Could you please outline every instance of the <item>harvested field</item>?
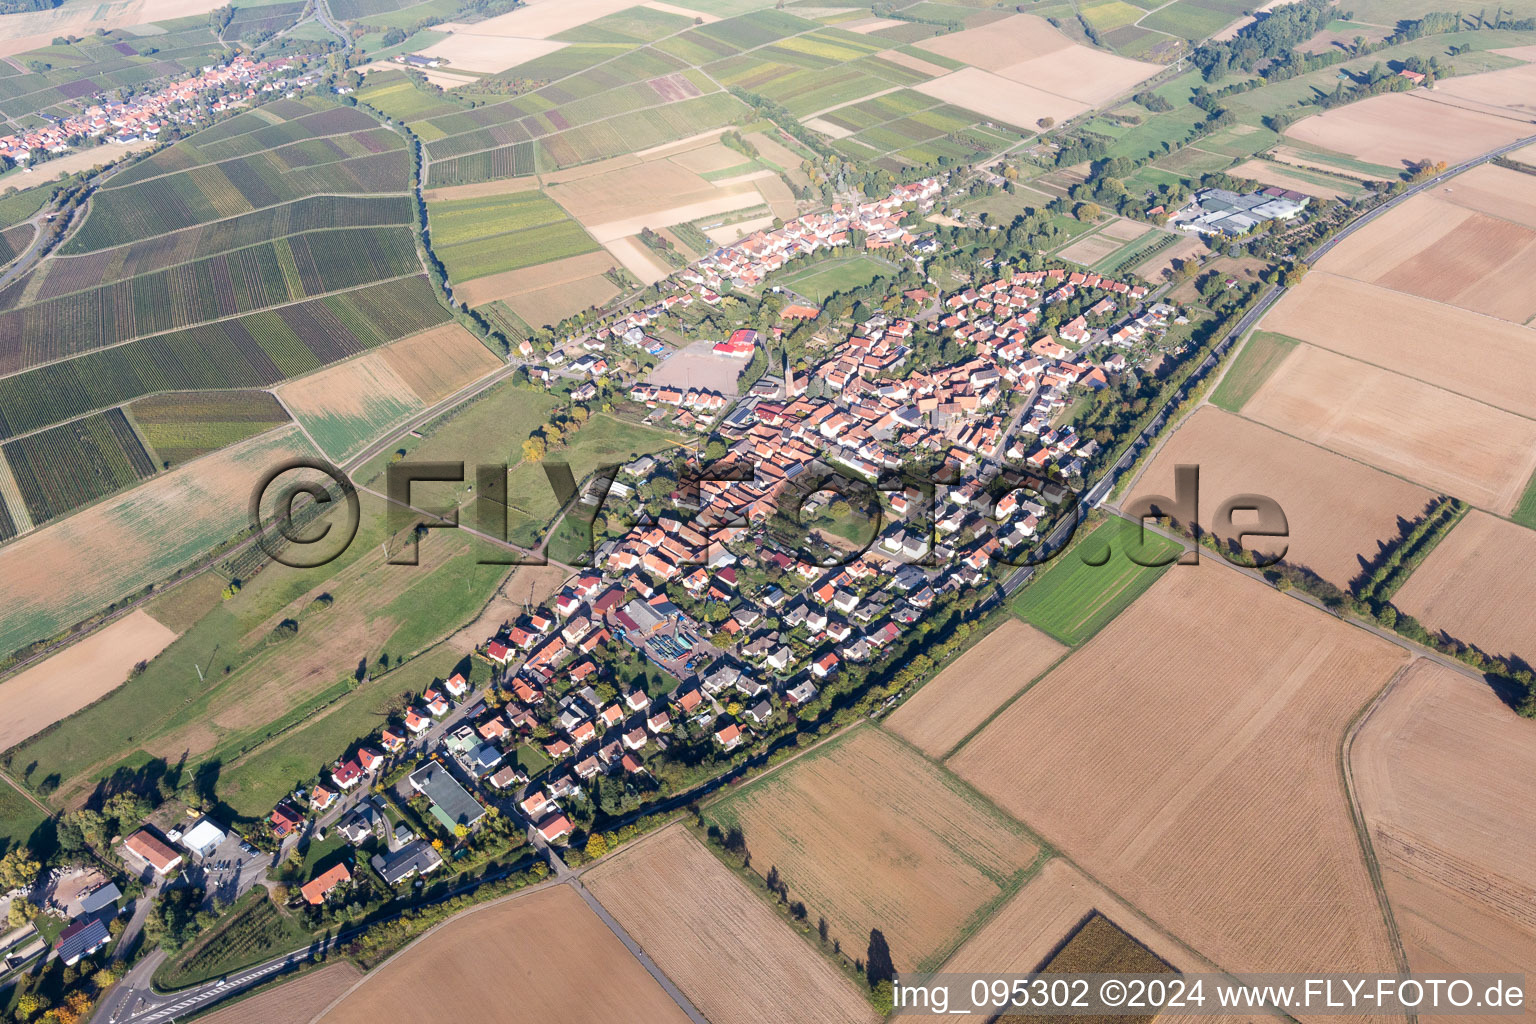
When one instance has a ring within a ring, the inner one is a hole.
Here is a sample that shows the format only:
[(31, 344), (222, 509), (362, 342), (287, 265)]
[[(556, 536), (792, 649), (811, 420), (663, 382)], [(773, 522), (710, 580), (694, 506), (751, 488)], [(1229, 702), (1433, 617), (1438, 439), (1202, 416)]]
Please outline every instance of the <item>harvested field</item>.
[(1522, 325), (1536, 314), (1536, 295), (1524, 285), (1536, 276), (1536, 229), (1499, 217), (1471, 210), (1437, 195), (1419, 195), (1350, 236), (1323, 261), (1329, 271), (1416, 296), (1459, 306)]
[(496, 73), (563, 48), (568, 44), (545, 39), (519, 38), (479, 33), (476, 26), (464, 26), (454, 31), (446, 38), (421, 51), (422, 55), (443, 59), (450, 69), (461, 68), (469, 71)]
[(72, 646), (0, 683), (0, 750), (7, 749), (91, 703), (124, 682), (137, 662), (152, 659), (178, 635), (141, 610), (135, 610)]
[(1536, 115), (1536, 64), (1527, 63), (1520, 66), (1478, 74), (1458, 76), (1437, 80), (1434, 89), (1427, 95), (1436, 102), (1465, 106), (1508, 117), (1513, 117), (1529, 123)]
[[(1536, 176), (1490, 164), (1483, 164), (1455, 177), (1451, 192), (1439, 192), (1438, 197), (1462, 207), (1506, 219), (1531, 228), (1536, 228)], [(1525, 159), (1536, 163), (1536, 143), (1526, 153)]]
[(667, 277), (674, 269), (654, 252), (637, 236), (629, 236), (605, 242), (604, 246), (626, 269), (644, 284), (648, 285)]
[(681, 153), (671, 158), (672, 162), (693, 173), (700, 174), (724, 170), (742, 165), (749, 160), (746, 156), (720, 143), (714, 143)]
[(896, 49), (892, 49), (879, 52), (875, 56), (879, 58), (916, 72), (935, 77), (946, 74), (950, 69), (941, 65), (928, 61)]
[[(1375, 557), (1381, 544), (1400, 536), (1400, 522), (1418, 516), (1435, 496), (1430, 491), (1208, 405), (1196, 412), (1170, 436), (1131, 491), (1131, 499), (1158, 494), (1173, 495), (1174, 466), (1191, 463), (1200, 466), (1203, 522), (1209, 530), (1216, 503), (1238, 494), (1264, 494), (1280, 504), (1288, 521), (1289, 537), (1281, 539), (1248, 538), (1244, 547), (1272, 556), (1285, 546), (1287, 561), (1307, 568), (1341, 588), (1361, 572), (1361, 560)], [(1202, 560), (1220, 557), (1204, 550)]]
[(1133, 274), (1154, 283), (1161, 281), (1166, 273), (1170, 272), (1177, 265), (1208, 250), (1205, 244), (1199, 237), (1184, 236), (1168, 247), (1131, 269)]
[(1305, 344), (1294, 351), (1242, 411), (1245, 416), (1357, 460), (1505, 515), (1512, 510), (1536, 467), (1536, 423), (1437, 387)]
[(1536, 607), (1536, 576), (1529, 571), (1536, 558), (1536, 532), (1474, 510), (1463, 519), (1424, 561), (1394, 597), (1394, 604), (1433, 632), (1442, 632), (1496, 655), (1513, 655), (1536, 665), (1536, 638), (1531, 631), (1531, 609)]
[(1147, 232), (1148, 228), (1146, 224), (1119, 217), (1114, 217), (1103, 227), (1098, 234), (1124, 242), (1137, 239)]
[(429, 189), (424, 192), (426, 202), (446, 201), (486, 197), (539, 189), (540, 183), (536, 177), (521, 177)]
[(1124, 243), (1111, 237), (1100, 234), (1093, 234), (1076, 241), (1056, 253), (1059, 257), (1086, 267), (1098, 262), (1121, 248)]
[(339, 960), (303, 976), (213, 1012), (202, 1018), (202, 1024), (309, 1024), (317, 1009), (327, 1005), (343, 994), (364, 977), (363, 972), (351, 961)]
[(1337, 764), (1339, 745), (1349, 720), (1406, 660), (1401, 650), (1207, 558), (1198, 567), (1176, 566), (1095, 638), (1014, 703), (949, 761), (950, 767), (1011, 813), (1036, 827), (1089, 872), (1214, 962), (1229, 970), (1392, 970), (1393, 960), (1384, 923), (1358, 845)]
[(701, 388), (732, 396), (737, 394), (739, 377), (746, 364), (740, 360), (723, 357), (712, 352), (714, 341), (706, 339), (689, 344), (686, 348), (669, 356), (646, 377), (648, 383), (672, 386), (684, 389)]
[(792, 898), (804, 901), (811, 917), (826, 916), (831, 934), (854, 956), (865, 948), (872, 928), (884, 932), (898, 970), (912, 970), (946, 955), (978, 912), (1011, 889), (1038, 849), (1024, 833), (896, 739), (875, 728), (861, 727), (705, 807), (705, 818), (742, 829), (755, 872), (777, 869)]
[(745, 136), (746, 140), (756, 147), (762, 159), (780, 168), (793, 183), (803, 186), (809, 185), (809, 179), (800, 168), (802, 158), (776, 137), (763, 132), (755, 132)]
[(1022, 61), (1046, 56), (1076, 47), (1075, 43), (1041, 18), (1033, 15), (1015, 15), (982, 27), (944, 35), (918, 42), (915, 47), (982, 69), (999, 72)]
[(9, 651), (51, 635), (173, 571), (249, 525), (249, 496), (261, 474), (279, 461), (302, 455), (316, 455), (294, 426), (267, 433), (184, 466), (50, 526), (17, 539), (0, 548), (0, 605), (8, 609), (0, 625), (0, 650)]
[(475, 23), (474, 28), (478, 35), (526, 39), (545, 39), (556, 34), (635, 5), (633, 0), (528, 0), (515, 10)]
[(601, 275), (617, 265), (608, 252), (594, 252), (478, 279), (455, 289), (455, 298), (474, 307), (498, 299), (505, 299), (525, 321), (534, 326), (557, 323), (572, 313), (607, 300), (617, 293), (618, 288)]
[(381, 1020), (400, 1020), (402, 1007), (433, 1008), (416, 1019), (456, 1019), (518, 1024), (564, 1020), (620, 1019), (637, 1024), (686, 1024), (687, 1017), (570, 886), (556, 886), (475, 908), (418, 941), (383, 967), (369, 973), (354, 990), (320, 1015), (316, 1024), (374, 1024)]
[(886, 727), (934, 758), (941, 758), (974, 730), (1023, 687), (1057, 661), (1068, 648), (1011, 616), (902, 704), (885, 722)]
[(343, 462), (385, 428), (425, 406), (379, 351), (370, 353), (284, 385), (277, 392), (284, 405), (331, 458)]
[(1335, 199), (1355, 195), (1357, 191), (1345, 191), (1335, 187), (1326, 187), (1287, 171), (1284, 166), (1269, 160), (1252, 159), (1233, 168), (1227, 173), (1235, 177), (1252, 179), (1264, 185), (1269, 185), (1291, 190), (1315, 197)]
[(657, 228), (750, 208), (762, 202), (762, 195), (752, 182), (719, 185), (709, 182), (674, 159), (655, 159), (548, 185), (546, 192), (586, 228), (601, 243), (638, 233), (643, 227)]
[[(1526, 417), (1536, 417), (1536, 331), (1458, 308), (1336, 276), (1319, 269), (1312, 272), (1265, 317), (1264, 326), (1334, 352), (1433, 384), (1450, 391)], [(1322, 264), (1332, 270), (1332, 254)]]
[(804, 119), (803, 123), (806, 127), (825, 135), (834, 140), (846, 138), (854, 134), (853, 130), (839, 126), (819, 117), (813, 117)]
[[(1154, 925), (1118, 897), (1101, 887), (1064, 859), (1054, 858), (1016, 895), (995, 912), (977, 932), (943, 966), (945, 973), (1028, 973), (1040, 968), (1068, 935), (1093, 914), (1105, 915), (1150, 952), (1185, 972), (1209, 971), (1212, 966)], [(987, 1019), (982, 1015), (957, 1016), (959, 1020), (975, 1024)]]
[(583, 880), (598, 899), (713, 1024), (851, 1024), (879, 1019), (854, 985), (683, 827), (676, 823), (623, 849), (588, 873)]
[(965, 68), (913, 86), (914, 90), (943, 101), (972, 110), (988, 118), (1019, 127), (1033, 126), (1040, 118), (1051, 117), (1060, 123), (1088, 109), (1090, 104), (1062, 96), (976, 68)]
[(1350, 752), (1356, 793), (1379, 861), (1412, 971), (1418, 975), (1446, 971), (1531, 972), (1536, 969), (1536, 867), (1528, 853), (1536, 836), (1536, 819), (1527, 811), (1536, 801), (1536, 749), (1530, 741), (1530, 723), (1518, 717), (1484, 684), (1429, 660), (1417, 661), (1361, 726)]
[(774, 218), (771, 214), (761, 216), (719, 225), (706, 230), (705, 234), (713, 242), (719, 245), (729, 245), (757, 231), (764, 230), (772, 226)]
[(422, 403), (430, 406), (504, 364), (470, 333), (457, 323), (449, 323), (391, 344), (378, 351), (384, 361)]
[(1405, 93), (1386, 93), (1302, 119), (1288, 128), (1285, 134), (1296, 141), (1346, 154), (1389, 167), (1400, 167), (1425, 158), (1455, 164), (1528, 135), (1530, 125), (1430, 101)]

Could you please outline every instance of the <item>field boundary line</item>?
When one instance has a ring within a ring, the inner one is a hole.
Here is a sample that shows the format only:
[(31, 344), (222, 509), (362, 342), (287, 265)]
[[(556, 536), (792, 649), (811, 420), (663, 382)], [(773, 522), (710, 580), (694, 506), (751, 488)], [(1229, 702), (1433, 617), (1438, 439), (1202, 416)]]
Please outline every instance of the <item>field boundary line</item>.
[[(942, 766), (978, 735), (1037, 684), (1067, 660), (1078, 648), (1067, 646), (1066, 650), (1044, 670), (1034, 677), (1028, 680), (980, 723), (940, 756), (934, 759), (936, 763)], [(1022, 621), (1027, 621), (1010, 610), (1008, 614)]]
[[(370, 110), (368, 116), (375, 119), (375, 123), (372, 127), (332, 133), (325, 135), (308, 135), (301, 139), (271, 147), (265, 147), (259, 150), (237, 156), (196, 164), (190, 167), (169, 171), (132, 181), (124, 184), (99, 186), (97, 191), (104, 192), (128, 189), (146, 182), (158, 180), (178, 174), (186, 174), (198, 169), (249, 158), (268, 153), (275, 153), (281, 150), (317, 139), (329, 139), (352, 135), (360, 131), (370, 131), (375, 128), (387, 128)], [(297, 170), (329, 165), (383, 154), (364, 153), (356, 156), (347, 156), (314, 164), (309, 164), (279, 172), (285, 175)], [(323, 108), (314, 113), (323, 113), (330, 109), (346, 109), (345, 108)], [(285, 120), (279, 124), (293, 123), (293, 120)], [(234, 139), (240, 136), (229, 136)]]
[[(1366, 704), (1359, 708), (1346, 726), (1336, 755), (1341, 781), (1362, 857), (1387, 933), (1398, 973), (1407, 977), (1411, 968), (1382, 875), (1380, 864), (1370, 838), (1369, 826), (1355, 791), (1352, 753), (1354, 742), (1361, 730), (1409, 670), (1422, 659), (1410, 651), (1410, 656)], [(1419, 1015), (1410, 1011), (1407, 1015), (1409, 1024), (1416, 1024)]]

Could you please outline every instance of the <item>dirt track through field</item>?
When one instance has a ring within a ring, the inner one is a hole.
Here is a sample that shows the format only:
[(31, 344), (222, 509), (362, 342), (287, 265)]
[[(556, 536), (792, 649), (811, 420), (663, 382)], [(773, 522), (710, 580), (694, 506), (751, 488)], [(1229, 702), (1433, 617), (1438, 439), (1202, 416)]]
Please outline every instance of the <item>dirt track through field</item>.
[(1402, 651), (1206, 558), (1199, 567), (1176, 566), (1115, 621), (1013, 704), (948, 762), (950, 767), (1015, 816), (1031, 824), (1106, 884), (1223, 968), (1242, 971), (1328, 969), (1391, 970), (1395, 959), (1356, 837), (1337, 765), (1339, 744), (1350, 718), (1404, 662)]

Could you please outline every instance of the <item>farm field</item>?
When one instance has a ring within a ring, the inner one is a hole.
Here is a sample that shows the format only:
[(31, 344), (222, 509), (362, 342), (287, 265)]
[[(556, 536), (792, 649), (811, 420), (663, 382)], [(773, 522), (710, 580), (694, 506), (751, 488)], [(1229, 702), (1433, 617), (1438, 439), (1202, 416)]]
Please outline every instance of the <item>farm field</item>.
[(454, 284), (594, 251), (597, 247), (591, 237), (557, 205), (541, 192), (526, 191), (428, 203), (428, 220), (436, 253), (447, 268), (450, 281)]
[(1067, 649), (1025, 623), (1010, 617), (903, 703), (885, 721), (885, 726), (933, 758), (941, 758), (986, 720), (1021, 689), (1056, 662)]
[(249, 521), (249, 494), (259, 474), (280, 459), (315, 454), (293, 428), (285, 428), (237, 445), (89, 508), (47, 529), (28, 534), (0, 548), (0, 598), (9, 611), (0, 625), (0, 648), (9, 651), (51, 635), (158, 579), (243, 529)]
[[(1285, 561), (1306, 568), (1342, 588), (1362, 572), (1361, 560), (1375, 557), (1381, 545), (1400, 535), (1401, 523), (1422, 513), (1434, 496), (1433, 492), (1211, 406), (1199, 409), (1168, 438), (1130, 492), (1130, 500), (1150, 495), (1173, 495), (1174, 466), (1191, 463), (1200, 466), (1202, 526), (1213, 531), (1212, 515), (1219, 503), (1234, 495), (1258, 493), (1274, 498), (1285, 513), (1289, 536), (1283, 539), (1247, 538), (1244, 547), (1270, 557), (1284, 552)], [(1203, 550), (1202, 561), (1221, 557)], [(1241, 526), (1244, 518), (1236, 516), (1234, 525)]]
[(1094, 639), (1016, 701), (947, 762), (953, 770), (1011, 813), (1028, 822), (1093, 875), (1214, 962), (1235, 971), (1331, 969), (1392, 970), (1393, 960), (1386, 929), (1361, 855), (1337, 764), (1338, 745), (1352, 717), (1407, 660), (1400, 650), (1207, 558), (1199, 567), (1177, 566)]
[(13, 788), (6, 786), (0, 793), (0, 848), (6, 852), (25, 844), (35, 853), (49, 848), (55, 833), (53, 827), (43, 812)]
[(30, 521), (35, 527), (153, 476), (157, 468), (122, 411), (114, 409), (7, 442), (0, 449)]
[(852, 955), (865, 948), (872, 928), (883, 931), (898, 971), (936, 964), (963, 938), (983, 910), (1012, 891), (1038, 851), (1027, 835), (903, 744), (878, 729), (864, 727), (705, 807), (703, 816), (725, 828), (740, 827), (752, 857), (752, 869), (761, 873), (775, 867), (794, 898), (804, 901), (811, 917), (826, 916), (831, 933)]
[(1536, 468), (1536, 423), (1425, 383), (1304, 344), (1295, 350), (1243, 408), (1243, 415), (1281, 431), (1499, 513), (1511, 512)]
[(283, 386), (277, 394), (328, 455), (343, 462), (392, 424), (431, 405), (503, 365), (472, 334), (454, 322), (389, 345)]
[(1210, 398), (1211, 404), (1230, 412), (1237, 412), (1259, 389), (1301, 341), (1283, 334), (1270, 331), (1255, 331), (1244, 344), (1236, 359), (1229, 366)]
[[(1457, 204), (1452, 194), (1419, 195), (1349, 237), (1322, 261), (1329, 272), (1524, 325), (1536, 312), (1536, 300), (1520, 285), (1536, 273), (1536, 227), (1518, 223), (1507, 214), (1489, 215)], [(1536, 198), (1536, 178), (1503, 168), (1488, 167), (1503, 177), (1494, 187), (1518, 204), (1522, 194)]]
[(1441, 303), (1337, 276), (1320, 267), (1312, 272), (1265, 316), (1264, 327), (1338, 354), (1412, 378), (1522, 416), (1536, 417), (1536, 331)]
[(62, 651), (0, 683), (0, 750), (5, 750), (79, 710), (124, 683), (137, 662), (151, 660), (175, 639), (176, 633), (149, 616), (144, 610), (136, 610)]
[(503, 301), (525, 322), (536, 327), (556, 324), (574, 313), (592, 306), (600, 306), (618, 294), (618, 288), (604, 275), (617, 264), (606, 250), (589, 253), (483, 277), (455, 289), (455, 296), (474, 308), (499, 299)]
[(250, 997), (216, 1009), (203, 1018), (205, 1024), (308, 1024), (318, 1008), (326, 1006), (342, 995), (364, 976), (362, 971), (349, 960), (335, 960), (298, 978)]
[(1419, 566), (1395, 596), (1392, 603), (1432, 631), (1440, 631), (1495, 655), (1516, 657), (1536, 664), (1536, 640), (1530, 628), (1529, 611), (1536, 600), (1536, 584), (1524, 569), (1536, 555), (1536, 531), (1474, 510), (1465, 517)]
[(173, 467), (290, 422), (288, 415), (270, 393), (263, 391), (232, 391), (228, 392), (184, 392), (141, 399), (128, 406), (128, 413), (139, 433), (157, 460)]
[(449, 313), (440, 306), (424, 274), (120, 345), (0, 378), (0, 434), (15, 435), (160, 392), (265, 387), (312, 371), (403, 336), (418, 333), (449, 320)]
[(1115, 516), (1097, 527), (1073, 549), (1060, 554), (1013, 598), (1012, 607), (1017, 614), (1061, 642), (1075, 646), (1093, 636), (1152, 584), (1166, 566), (1144, 566), (1130, 559), (1131, 552), (1144, 562), (1159, 562), (1177, 557), (1182, 545), (1161, 535), (1141, 530), (1136, 523)]
[[(945, 973), (1026, 973), (1040, 970), (1066, 938), (1092, 919), (1107, 920), (1146, 951), (1186, 972), (1210, 971), (1211, 965), (1146, 920), (1138, 912), (1061, 858), (1053, 858), (1012, 898), (1000, 908), (943, 966)], [(980, 1015), (956, 1015), (957, 1019), (975, 1024), (987, 1019)], [(1128, 970), (1123, 967), (1104, 967), (1106, 971)]]
[(256, 886), (231, 907), (227, 916), (201, 935), (196, 943), (156, 972), (156, 982), (169, 990), (197, 984), (262, 962), (303, 944), (311, 936), (307, 927), (277, 906), (264, 887)]
[(1358, 798), (1402, 935), (1410, 968), (1414, 973), (1453, 970), (1530, 972), (1536, 961), (1536, 872), (1523, 852), (1534, 835), (1529, 816), (1508, 814), (1509, 807), (1528, 806), (1536, 794), (1536, 762), (1526, 726), (1484, 683), (1425, 659), (1416, 662), (1362, 724), (1349, 753)]
[(695, 838), (680, 824), (674, 824), (629, 846), (588, 873), (583, 881), (598, 899), (713, 1024), (851, 1024), (878, 1019), (854, 985), (814, 949)]
[(1357, 184), (1343, 178), (1336, 178), (1323, 174), (1290, 167), (1269, 160), (1253, 159), (1232, 168), (1228, 173), (1235, 177), (1252, 179), (1264, 185), (1274, 186), (1295, 191), (1318, 198), (1352, 198), (1361, 194), (1362, 190)]
[(1181, 37), (1193, 41), (1214, 35), (1227, 36), (1229, 27), (1247, 20), (1243, 17), (1254, 5), (1240, 0), (1177, 0), (1173, 4), (1164, 5), (1144, 17), (1140, 23), (1142, 27)]
[(570, 887), (558, 885), (469, 911), (419, 941), (384, 967), (368, 974), (362, 984), (320, 1016), (316, 1024), (365, 1024), (393, 1017), (401, 1006), (421, 999), (452, 1017), (520, 1024), (563, 1019), (578, 1004), (585, 1019), (622, 1019), (639, 1024), (685, 1024), (687, 1017)]
[(1289, 139), (1395, 169), (1421, 159), (1441, 160), (1453, 165), (1528, 135), (1528, 125), (1476, 111), (1466, 110), (1405, 93), (1386, 93), (1305, 118), (1290, 126), (1285, 133)]

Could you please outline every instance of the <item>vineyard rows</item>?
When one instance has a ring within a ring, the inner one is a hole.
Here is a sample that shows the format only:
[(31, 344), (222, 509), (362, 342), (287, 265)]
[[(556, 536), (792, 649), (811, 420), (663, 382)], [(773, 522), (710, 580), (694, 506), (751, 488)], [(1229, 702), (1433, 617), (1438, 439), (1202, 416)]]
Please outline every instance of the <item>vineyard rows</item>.
[(266, 387), (392, 340), (425, 330), (450, 319), (423, 275), (160, 335), (0, 378), (0, 438), (53, 425), (93, 410), (117, 405), (158, 392)]
[(420, 267), (412, 231), (404, 227), (380, 227), (321, 232), (292, 236), (0, 313), (0, 372), (10, 372), (125, 341), (409, 273)]
[(162, 460), (174, 466), (289, 422), (289, 417), (275, 397), (266, 391), (216, 392), (162, 394), (139, 400), (129, 407), (130, 414), (144, 440)]
[(2, 449), (34, 525), (38, 525), (153, 475), (156, 467), (121, 411), (114, 409), (6, 443)]

